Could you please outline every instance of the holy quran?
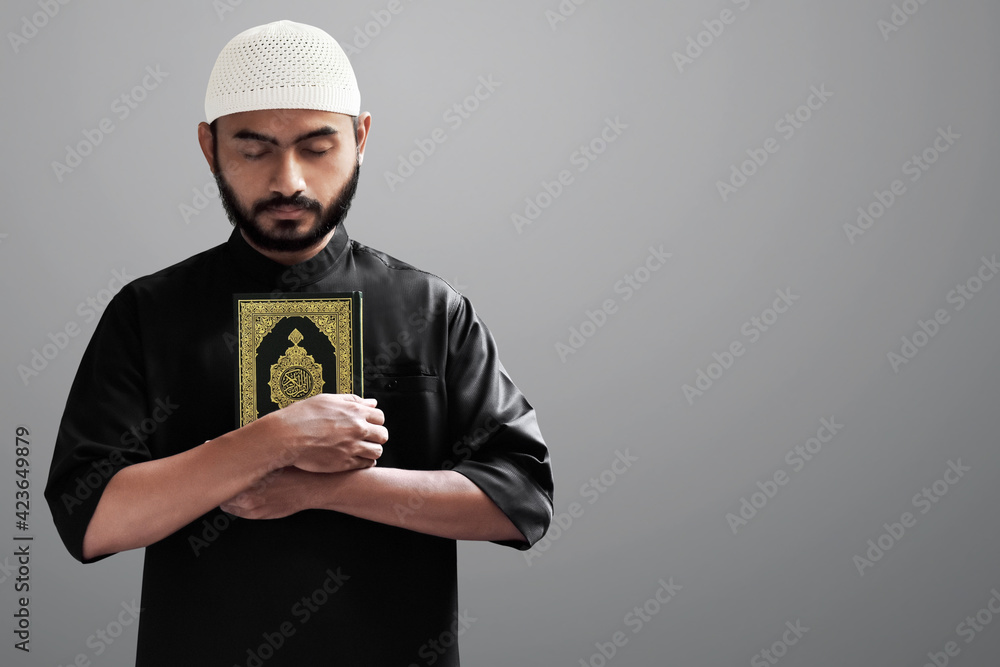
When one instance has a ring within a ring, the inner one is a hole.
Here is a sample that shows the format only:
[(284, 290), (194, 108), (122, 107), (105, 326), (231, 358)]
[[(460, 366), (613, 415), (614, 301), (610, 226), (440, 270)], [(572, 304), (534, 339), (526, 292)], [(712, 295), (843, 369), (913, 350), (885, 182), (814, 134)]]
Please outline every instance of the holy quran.
[(234, 308), (238, 346), (237, 385), (238, 426), (243, 426), (267, 414), (320, 393), (353, 393), (363, 397), (362, 356), (362, 292), (356, 291), (332, 293), (253, 294), (234, 294)]

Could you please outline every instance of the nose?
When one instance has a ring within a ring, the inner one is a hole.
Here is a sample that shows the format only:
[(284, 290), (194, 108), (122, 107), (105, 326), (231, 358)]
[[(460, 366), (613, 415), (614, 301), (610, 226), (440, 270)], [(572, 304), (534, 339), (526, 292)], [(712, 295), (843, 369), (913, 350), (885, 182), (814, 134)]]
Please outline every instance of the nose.
[(295, 151), (290, 150), (284, 152), (277, 161), (271, 180), (270, 187), (272, 191), (281, 193), (283, 196), (290, 197), (299, 192), (305, 191), (306, 186), (302, 169)]

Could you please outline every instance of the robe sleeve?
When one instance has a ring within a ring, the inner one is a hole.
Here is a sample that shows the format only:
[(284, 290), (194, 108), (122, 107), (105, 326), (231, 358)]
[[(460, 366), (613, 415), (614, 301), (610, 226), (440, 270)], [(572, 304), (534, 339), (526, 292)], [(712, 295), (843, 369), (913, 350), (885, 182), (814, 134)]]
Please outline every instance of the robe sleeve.
[(102, 315), (83, 356), (68, 397), (57, 433), (53, 456), (44, 493), (60, 537), (72, 556), (84, 563), (97, 562), (111, 553), (88, 559), (83, 558), (83, 538), (98, 503), (110, 479), (122, 468), (151, 458), (141, 428), (150, 413), (143, 370), (142, 344), (133, 305), (134, 293), (127, 286), (110, 301)]
[(542, 437), (533, 408), (515, 385), (500, 362), (495, 340), (466, 297), (461, 296), (449, 316), (446, 379), (450, 436), (465, 444), (453, 469), (470, 479), (498, 506), (528, 541), (493, 541), (497, 544), (527, 550), (544, 535), (551, 521), (553, 510), (553, 480), (548, 449)]

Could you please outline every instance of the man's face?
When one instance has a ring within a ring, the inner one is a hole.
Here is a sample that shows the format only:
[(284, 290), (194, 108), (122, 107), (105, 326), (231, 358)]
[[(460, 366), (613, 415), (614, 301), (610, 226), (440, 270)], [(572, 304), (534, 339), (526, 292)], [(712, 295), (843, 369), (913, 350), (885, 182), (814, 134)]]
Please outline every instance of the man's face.
[(264, 250), (291, 252), (302, 251), (317, 244), (345, 218), (356, 191), (360, 165), (360, 153), (352, 117), (342, 114), (312, 110), (286, 109), (236, 113), (220, 117), (216, 123), (213, 145), (215, 176), (223, 205), (231, 222), (243, 232), (252, 244)]

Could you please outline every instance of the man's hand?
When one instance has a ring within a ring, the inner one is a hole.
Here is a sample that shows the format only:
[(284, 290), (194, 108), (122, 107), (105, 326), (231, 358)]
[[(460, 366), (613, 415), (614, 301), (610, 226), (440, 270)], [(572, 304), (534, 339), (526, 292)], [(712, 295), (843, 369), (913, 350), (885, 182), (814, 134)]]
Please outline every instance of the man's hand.
[[(285, 471), (264, 488), (266, 510), (273, 517), (287, 515), (308, 507), (308, 473), (337, 473), (366, 471), (374, 466), (388, 437), (382, 411), (376, 408), (374, 399), (362, 399), (354, 395), (320, 394), (267, 415), (247, 425), (179, 453), (130, 465), (115, 473), (106, 486), (84, 536), (82, 551), (85, 560), (117, 551), (147, 546), (168, 536), (221, 503), (229, 503), (241, 493), (253, 488), (270, 474), (285, 467)], [(333, 477), (313, 474), (313, 478)], [(258, 498), (257, 510), (263, 512)], [(328, 489), (339, 485), (325, 484)]]
[(288, 448), (291, 453), (290, 463), (301, 470), (319, 473), (332, 473), (372, 467), (383, 452), (382, 445), (388, 440), (388, 433), (384, 425), (384, 414), (377, 408), (375, 399), (364, 399), (352, 394), (335, 394), (321, 393), (272, 413), (258, 420), (257, 429), (264, 429), (267, 438)]
[(245, 491), (219, 506), (224, 511), (246, 519), (277, 519), (308, 509), (336, 511), (360, 518), (450, 539), (463, 540), (498, 540), (525, 541), (524, 536), (492, 500), (468, 478), (452, 470), (360, 469), (333, 474), (310, 473), (291, 466), (273, 472)]
[(327, 478), (326, 483), (330, 482), (330, 476), (309, 472), (290, 466), (272, 472), (248, 489), (220, 505), (220, 509), (236, 516), (249, 519), (272, 519), (281, 518), (303, 510), (316, 507), (317, 484), (322, 482), (320, 478)]

